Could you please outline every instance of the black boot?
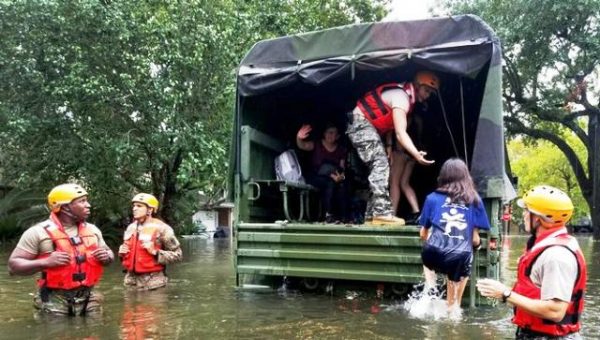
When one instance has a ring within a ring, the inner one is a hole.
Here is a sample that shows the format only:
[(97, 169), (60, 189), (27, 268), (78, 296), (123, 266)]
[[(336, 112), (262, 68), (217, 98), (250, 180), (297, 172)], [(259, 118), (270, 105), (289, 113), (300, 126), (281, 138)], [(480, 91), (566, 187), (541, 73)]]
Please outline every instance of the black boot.
[(330, 224), (331, 224), (335, 223), (335, 219), (333, 214), (329, 213), (326, 213), (325, 219), (325, 223)]

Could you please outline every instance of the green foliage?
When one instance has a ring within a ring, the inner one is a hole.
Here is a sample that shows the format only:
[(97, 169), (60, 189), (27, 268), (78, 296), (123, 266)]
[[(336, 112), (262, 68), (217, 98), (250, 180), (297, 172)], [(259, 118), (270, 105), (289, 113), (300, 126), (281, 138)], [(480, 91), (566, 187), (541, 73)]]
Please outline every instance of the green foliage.
[(197, 207), (199, 190), (215, 198), (224, 190), (235, 90), (235, 67), (246, 51), (258, 40), (286, 34), (381, 18), (386, 0), (330, 0), (266, 1), (192, 0), (172, 2), (148, 1), (25, 1), (0, 1), (0, 79), (0, 137), (3, 180), (15, 186), (50, 188), (61, 182), (78, 181), (88, 189), (97, 224), (117, 227), (129, 210), (130, 199), (135, 192), (153, 192), (161, 201), (161, 216), (176, 228), (186, 220)]
[[(547, 184), (564, 190), (571, 198), (575, 206), (575, 210), (573, 219), (589, 215), (589, 208), (581, 192), (580, 188), (577, 184), (576, 178), (564, 155), (560, 150), (550, 143), (546, 141), (540, 141), (536, 143), (525, 143), (522, 138), (514, 138), (508, 145), (508, 151), (511, 162), (511, 167), (514, 175), (518, 176), (519, 182), (519, 197), (526, 191), (539, 184)], [(570, 136), (569, 141), (577, 146), (578, 155), (585, 158), (585, 148), (574, 136)]]
[(44, 220), (47, 216), (49, 212), (45, 205), (45, 196), (34, 190), (28, 190), (12, 189), (0, 199), (0, 240), (6, 240), (16, 238), (27, 228), (37, 222)]
[(182, 225), (180, 229), (179, 227), (178, 234), (179, 236), (184, 235), (199, 235), (206, 234), (206, 226), (200, 222), (196, 223), (195, 223), (191, 221), (188, 221)]

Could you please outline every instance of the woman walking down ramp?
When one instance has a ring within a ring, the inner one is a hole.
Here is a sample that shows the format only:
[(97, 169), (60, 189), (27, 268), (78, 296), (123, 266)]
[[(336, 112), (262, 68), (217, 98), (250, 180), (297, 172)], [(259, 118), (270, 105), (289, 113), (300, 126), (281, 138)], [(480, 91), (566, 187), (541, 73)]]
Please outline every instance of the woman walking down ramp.
[(470, 274), (473, 257), (473, 245), (479, 245), (480, 241), (478, 233), (479, 229), (489, 230), (490, 225), (481, 199), (478, 195), (466, 164), (460, 159), (454, 158), (446, 161), (442, 166), (438, 179), (438, 189), (427, 196), (419, 222), (422, 227), (420, 234), (425, 243), (421, 254), (424, 266), (433, 271), (447, 275), (447, 303), (450, 316), (460, 315), (460, 306), (463, 294)]

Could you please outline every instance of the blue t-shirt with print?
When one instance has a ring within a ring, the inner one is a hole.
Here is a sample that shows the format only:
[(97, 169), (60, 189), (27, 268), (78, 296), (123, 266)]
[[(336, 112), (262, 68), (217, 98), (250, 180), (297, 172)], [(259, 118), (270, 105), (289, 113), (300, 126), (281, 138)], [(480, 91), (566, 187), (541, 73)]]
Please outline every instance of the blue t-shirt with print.
[(425, 228), (432, 228), (431, 232), (435, 239), (438, 246), (449, 248), (447, 251), (455, 251), (468, 252), (472, 251), (472, 235), (474, 227), (484, 230), (490, 230), (489, 221), (485, 209), (481, 200), (477, 203), (467, 205), (460, 203), (453, 203), (446, 194), (439, 192), (433, 192), (427, 196), (423, 208), (419, 221), (419, 224)]

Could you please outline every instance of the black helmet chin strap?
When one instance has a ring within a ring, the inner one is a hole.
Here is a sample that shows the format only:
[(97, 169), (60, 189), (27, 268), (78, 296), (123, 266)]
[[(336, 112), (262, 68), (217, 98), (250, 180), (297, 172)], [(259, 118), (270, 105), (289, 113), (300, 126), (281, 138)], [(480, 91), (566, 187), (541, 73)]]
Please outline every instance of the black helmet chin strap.
[(529, 250), (532, 248), (535, 243), (536, 239), (537, 228), (539, 228), (539, 224), (538, 226), (534, 226), (534, 214), (530, 212), (529, 211), (530, 229), (530, 233), (531, 235), (527, 242), (526, 249)]
[(78, 223), (81, 222), (83, 222), (84, 221), (78, 218), (80, 217), (75, 216), (70, 210), (67, 206), (68, 205), (63, 205), (62, 207), (61, 205), (60, 213), (61, 213), (71, 218)]
[(147, 204), (146, 203), (147, 210), (146, 214), (147, 218), (151, 218), (154, 212), (155, 208), (152, 207)]

